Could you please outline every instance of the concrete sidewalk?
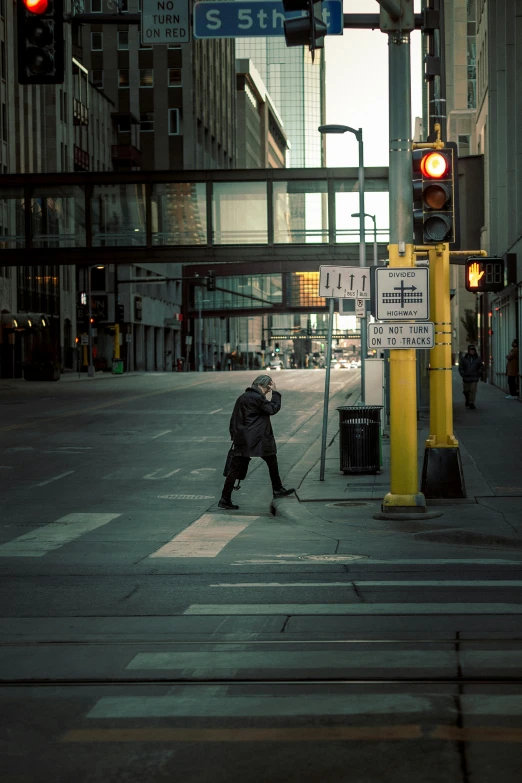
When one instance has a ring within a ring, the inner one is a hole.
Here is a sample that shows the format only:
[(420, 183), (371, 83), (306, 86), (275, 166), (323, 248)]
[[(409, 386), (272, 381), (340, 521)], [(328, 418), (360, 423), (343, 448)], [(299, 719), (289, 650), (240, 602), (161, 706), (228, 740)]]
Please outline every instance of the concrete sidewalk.
[[(475, 410), (465, 409), (459, 372), (453, 370), (454, 430), (459, 442), (466, 487), (466, 498), (454, 500), (428, 500), (429, 511), (440, 511), (444, 527), (457, 531), (468, 541), (474, 536), (478, 543), (482, 540), (518, 548), (522, 555), (522, 439), (522, 406), (519, 401), (506, 400), (504, 391), (484, 383), (479, 384)], [(339, 424), (330, 427), (328, 434), (324, 481), (320, 481), (320, 437), (292, 471), (284, 477), (284, 485), (297, 487), (296, 497), (274, 502), (275, 514), (293, 522), (309, 525), (318, 524), (321, 529), (328, 529), (328, 523), (374, 522), (373, 515), (381, 510), (382, 499), (390, 489), (390, 446), (388, 434), (385, 428), (382, 444), (382, 471), (378, 474), (343, 474), (340, 469)], [(425, 440), (429, 433), (429, 414), (420, 415), (418, 432), (419, 484), (421, 479)], [(428, 518), (424, 523), (418, 522), (416, 527), (428, 524)]]

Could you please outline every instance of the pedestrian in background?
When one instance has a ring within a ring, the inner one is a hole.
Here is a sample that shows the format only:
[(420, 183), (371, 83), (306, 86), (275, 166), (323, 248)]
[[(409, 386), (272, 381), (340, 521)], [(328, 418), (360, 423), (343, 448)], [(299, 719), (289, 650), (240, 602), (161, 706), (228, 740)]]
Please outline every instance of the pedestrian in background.
[(509, 393), (506, 397), (506, 399), (517, 399), (518, 397), (517, 385), (518, 381), (519, 369), (518, 341), (514, 338), (511, 350), (506, 357), (507, 360), (506, 373), (508, 379)]
[(475, 400), (478, 381), (482, 378), (483, 363), (474, 345), (469, 345), (467, 353), (462, 356), (459, 365), (459, 373), (463, 380), (463, 392), (465, 399), (465, 407), (471, 409), (475, 409)]
[[(272, 429), (270, 417), (281, 410), (281, 395), (276, 389), (275, 383), (269, 375), (259, 375), (236, 401), (229, 425), (230, 435), (233, 442), (233, 456), (230, 469), (226, 477), (218, 507), (224, 509), (236, 509), (240, 507), (232, 502), (231, 494), (237, 479), (246, 474), (249, 458), (261, 457), (267, 464), (272, 485), (274, 498), (281, 498), (291, 494), (296, 490), (284, 488), (279, 474), (276, 444)], [(271, 391), (271, 400), (266, 398)]]

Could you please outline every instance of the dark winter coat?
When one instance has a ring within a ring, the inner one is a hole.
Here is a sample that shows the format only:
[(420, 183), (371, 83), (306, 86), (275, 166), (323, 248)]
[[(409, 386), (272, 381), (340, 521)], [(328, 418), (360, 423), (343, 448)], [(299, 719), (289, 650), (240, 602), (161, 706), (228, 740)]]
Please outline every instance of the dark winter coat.
[(459, 365), (459, 373), (462, 377), (465, 383), (477, 382), (481, 379), (482, 375), (483, 362), (478, 355), (474, 356), (468, 353), (467, 353), (461, 357)]
[(266, 456), (276, 453), (277, 449), (271, 425), (270, 417), (278, 412), (281, 407), (281, 393), (273, 390), (271, 402), (259, 391), (254, 387), (249, 387), (236, 401), (230, 421), (230, 434), (235, 447), (235, 456), (254, 457)]
[(512, 377), (517, 377), (519, 370), (519, 366), (518, 347), (512, 347), (512, 349), (507, 356), (506, 375)]

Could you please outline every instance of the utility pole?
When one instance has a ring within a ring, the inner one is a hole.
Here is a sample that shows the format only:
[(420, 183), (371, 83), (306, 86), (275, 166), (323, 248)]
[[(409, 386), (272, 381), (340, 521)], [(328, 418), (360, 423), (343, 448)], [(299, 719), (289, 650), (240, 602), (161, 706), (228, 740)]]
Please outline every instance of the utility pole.
[[(410, 31), (415, 28), (412, 0), (381, 0), (380, 28), (389, 37), (389, 127), (390, 149), (389, 174), (390, 224), (389, 266), (410, 268), (415, 266), (413, 238), (412, 189), (411, 173), (412, 165), (411, 91), (410, 76)], [(418, 491), (418, 457), (416, 353), (414, 349), (389, 351), (390, 371), (390, 436), (391, 458), (391, 486), (382, 503), (382, 511), (391, 514), (401, 512), (427, 512), (425, 496)]]

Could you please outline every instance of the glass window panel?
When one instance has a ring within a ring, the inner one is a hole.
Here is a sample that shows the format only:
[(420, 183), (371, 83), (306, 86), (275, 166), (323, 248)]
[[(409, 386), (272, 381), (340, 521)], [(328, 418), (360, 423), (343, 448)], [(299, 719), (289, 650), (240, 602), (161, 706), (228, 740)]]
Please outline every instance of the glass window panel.
[[(359, 196), (358, 191), (343, 191), (335, 193), (336, 230), (335, 235), (335, 243), (359, 243), (359, 218), (351, 215), (359, 213)], [(364, 207), (366, 215), (375, 215), (376, 219), (377, 243), (389, 243), (389, 192), (365, 192), (365, 203)], [(366, 217), (365, 225), (366, 257), (369, 264), (374, 254), (368, 247), (373, 246), (374, 238), (374, 223), (370, 217)], [(387, 257), (381, 253), (383, 259)]]
[(99, 51), (103, 50), (103, 32), (91, 32), (91, 51)]
[(327, 181), (288, 181), (274, 183), (274, 242), (279, 243), (307, 243), (328, 242)]
[(129, 31), (118, 31), (117, 35), (118, 37), (118, 50), (129, 50)]
[(43, 188), (36, 188), (33, 193), (31, 203), (32, 242), (34, 247), (62, 248), (67, 247), (82, 247), (86, 245), (85, 226), (85, 197), (83, 189), (79, 186), (47, 186)]
[(129, 88), (129, 69), (119, 69), (118, 72), (118, 84), (119, 88)]
[(182, 70), (179, 68), (170, 68), (168, 71), (168, 81), (169, 87), (182, 87)]
[(0, 188), (0, 248), (5, 249), (15, 249), (25, 247), (25, 228), (24, 205), (23, 191), (20, 189)]
[(153, 69), (139, 69), (139, 86), (143, 88), (149, 88), (153, 87), (154, 83), (154, 74)]
[(283, 297), (282, 274), (259, 274), (221, 277), (216, 276), (216, 286), (227, 290), (210, 292), (203, 286), (195, 286), (194, 291), (194, 310), (201, 308), (201, 310), (224, 309), (232, 310), (250, 308), (254, 309), (282, 303)]
[(265, 182), (227, 182), (225, 183), (214, 183), (213, 190), (213, 242), (220, 245), (229, 244), (260, 244), (268, 242), (267, 223), (267, 188)]
[(152, 242), (156, 245), (205, 245), (207, 241), (207, 224), (206, 191), (205, 183), (158, 183), (153, 186), (151, 203), (152, 221)]
[(145, 213), (145, 186), (140, 184), (107, 185), (94, 186), (92, 201), (92, 246), (124, 246), (128, 245), (141, 246), (146, 244)]
[(319, 271), (315, 272), (301, 272), (291, 273), (287, 275), (287, 280), (288, 288), (286, 301), (288, 306), (295, 307), (317, 307), (324, 308), (327, 304), (326, 300), (318, 295), (319, 287)]

